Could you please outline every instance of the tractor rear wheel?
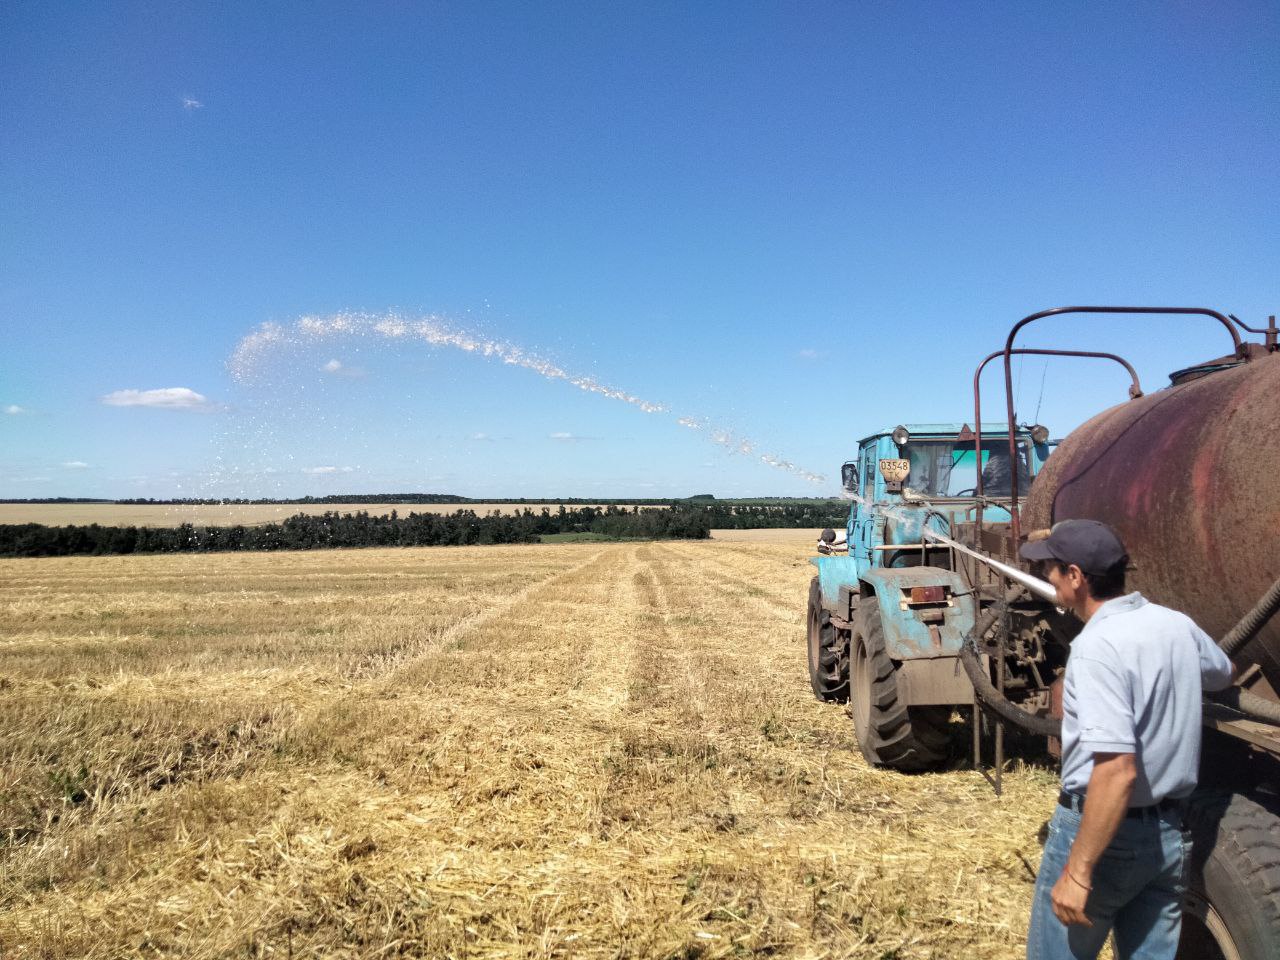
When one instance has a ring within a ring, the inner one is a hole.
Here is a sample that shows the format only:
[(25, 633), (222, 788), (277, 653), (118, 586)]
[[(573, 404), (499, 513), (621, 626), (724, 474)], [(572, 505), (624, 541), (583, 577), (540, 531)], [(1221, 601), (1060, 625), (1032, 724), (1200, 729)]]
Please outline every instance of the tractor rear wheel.
[(945, 706), (907, 706), (900, 700), (894, 662), (887, 653), (880, 611), (874, 598), (867, 598), (860, 606), (852, 638), (850, 697), (856, 734), (862, 754), (870, 764), (910, 772), (935, 769), (948, 760), (948, 726), (952, 709)]
[(821, 595), (818, 578), (811, 580), (807, 611), (807, 641), (808, 665), (811, 688), (818, 700), (830, 702), (843, 702), (848, 699), (849, 681), (849, 645), (848, 634), (835, 628), (830, 621), (830, 614), (821, 606)]
[(1242, 794), (1194, 797), (1186, 821), (1193, 838), (1189, 889), (1185, 899), (1178, 960), (1272, 960), (1280, 955), (1280, 815)]

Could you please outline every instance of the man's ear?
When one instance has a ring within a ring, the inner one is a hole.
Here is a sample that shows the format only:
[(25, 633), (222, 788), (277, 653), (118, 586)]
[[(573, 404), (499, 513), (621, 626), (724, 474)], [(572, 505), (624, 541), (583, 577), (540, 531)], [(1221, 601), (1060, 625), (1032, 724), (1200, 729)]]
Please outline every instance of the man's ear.
[(1067, 576), (1072, 588), (1077, 590), (1081, 588), (1086, 582), (1085, 576), (1082, 570), (1078, 565), (1070, 564), (1067, 570)]

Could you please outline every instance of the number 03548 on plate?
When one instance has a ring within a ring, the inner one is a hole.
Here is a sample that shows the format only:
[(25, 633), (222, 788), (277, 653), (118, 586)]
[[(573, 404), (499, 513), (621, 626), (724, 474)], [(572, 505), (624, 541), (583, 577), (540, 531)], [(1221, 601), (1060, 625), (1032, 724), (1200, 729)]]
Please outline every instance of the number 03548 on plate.
[(910, 472), (910, 461), (906, 459), (880, 459), (878, 463), (879, 471), (886, 482), (893, 483), (899, 483), (906, 479)]

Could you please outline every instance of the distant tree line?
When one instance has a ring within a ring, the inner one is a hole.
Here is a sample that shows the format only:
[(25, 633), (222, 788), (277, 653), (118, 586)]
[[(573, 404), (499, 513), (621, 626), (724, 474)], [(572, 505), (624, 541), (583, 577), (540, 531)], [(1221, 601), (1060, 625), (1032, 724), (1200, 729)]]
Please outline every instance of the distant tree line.
[(711, 529), (793, 528), (845, 527), (849, 514), (849, 502), (840, 500), (798, 500), (794, 502), (783, 501), (746, 503), (729, 501), (700, 502), (691, 507), (703, 516)]
[(366, 512), (340, 514), (332, 511), (316, 516), (300, 514), (278, 522), (259, 525), (154, 527), (85, 525), (49, 526), (38, 524), (0, 525), (0, 556), (17, 557), (230, 551), (306, 550), (344, 547), (465, 545), (537, 542), (544, 534), (590, 533), (617, 538), (654, 539), (702, 539), (710, 536), (708, 518), (697, 509), (645, 510), (617, 507), (569, 509), (563, 506), (558, 509), (481, 516), (467, 509), (450, 514), (415, 513), (372, 516)]

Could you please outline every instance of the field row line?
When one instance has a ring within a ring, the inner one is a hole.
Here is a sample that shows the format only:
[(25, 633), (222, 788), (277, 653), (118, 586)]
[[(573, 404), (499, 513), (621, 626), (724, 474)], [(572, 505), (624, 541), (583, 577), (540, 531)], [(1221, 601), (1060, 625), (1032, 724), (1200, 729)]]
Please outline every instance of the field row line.
[(446, 649), (458, 643), (461, 638), (497, 619), (530, 599), (535, 593), (562, 580), (570, 578), (597, 563), (604, 551), (596, 551), (581, 563), (551, 574), (526, 586), (500, 602), (484, 608), (459, 620), (438, 634), (383, 654), (370, 657), (359, 673), (370, 679), (388, 683), (399, 670), (419, 657), (428, 649)]

